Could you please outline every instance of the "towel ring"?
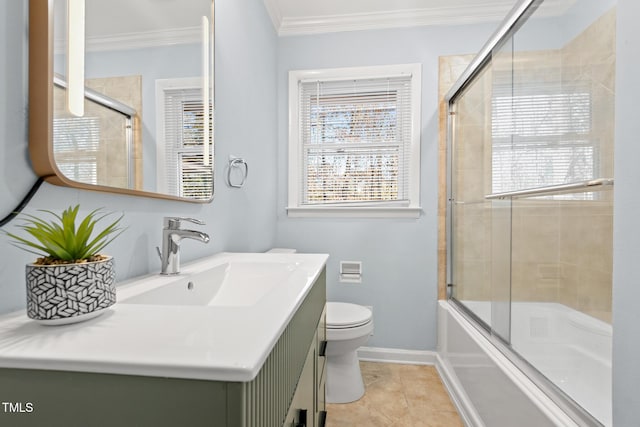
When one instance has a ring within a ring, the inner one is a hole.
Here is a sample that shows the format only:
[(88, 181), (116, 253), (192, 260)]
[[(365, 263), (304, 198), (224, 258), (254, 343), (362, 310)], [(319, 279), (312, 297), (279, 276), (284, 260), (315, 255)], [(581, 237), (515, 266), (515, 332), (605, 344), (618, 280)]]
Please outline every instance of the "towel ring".
[[(227, 181), (229, 186), (235, 188), (242, 188), (246, 181), (248, 174), (249, 168), (247, 162), (242, 158), (233, 158), (229, 160), (229, 166), (227, 172)], [(232, 181), (231, 175), (233, 168), (243, 168), (243, 175), (242, 179), (240, 183), (234, 184)]]

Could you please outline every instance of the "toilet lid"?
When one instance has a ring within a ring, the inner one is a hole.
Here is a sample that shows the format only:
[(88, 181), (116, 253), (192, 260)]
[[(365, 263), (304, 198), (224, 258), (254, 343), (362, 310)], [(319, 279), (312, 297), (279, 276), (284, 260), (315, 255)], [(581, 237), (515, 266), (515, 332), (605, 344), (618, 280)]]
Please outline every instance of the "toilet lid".
[(369, 322), (372, 317), (372, 313), (368, 308), (355, 304), (335, 302), (328, 302), (327, 307), (326, 324), (327, 328), (347, 328), (360, 326)]

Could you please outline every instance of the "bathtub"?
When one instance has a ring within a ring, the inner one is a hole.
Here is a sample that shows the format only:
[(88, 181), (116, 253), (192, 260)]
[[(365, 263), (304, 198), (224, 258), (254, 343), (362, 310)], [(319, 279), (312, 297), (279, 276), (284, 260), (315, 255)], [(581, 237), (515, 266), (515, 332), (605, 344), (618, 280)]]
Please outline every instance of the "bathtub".
[[(540, 377), (516, 356), (505, 357), (509, 350), (496, 339), (487, 337), (472, 320), (462, 314), (452, 302), (440, 301), (438, 315), (438, 368), (467, 425), (487, 427), (517, 425), (522, 427), (597, 425), (587, 414), (562, 399), (551, 400), (541, 388), (554, 389), (540, 382), (534, 383), (531, 378)], [(511, 335), (512, 347), (521, 358), (525, 359), (603, 425), (611, 427), (611, 326), (603, 322), (560, 304), (550, 303), (513, 303), (511, 310)], [(491, 306), (485, 302), (464, 302), (479, 318), (489, 319)]]

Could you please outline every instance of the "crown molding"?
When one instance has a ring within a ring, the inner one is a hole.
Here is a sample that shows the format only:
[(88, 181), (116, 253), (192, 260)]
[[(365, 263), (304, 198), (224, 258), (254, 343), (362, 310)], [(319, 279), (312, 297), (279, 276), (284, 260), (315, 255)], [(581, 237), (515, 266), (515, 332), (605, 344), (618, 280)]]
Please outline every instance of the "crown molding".
[(151, 47), (168, 46), (182, 44), (186, 44), (201, 43), (202, 28), (197, 27), (188, 27), (165, 30), (152, 31), (128, 33), (123, 33), (105, 37), (87, 37), (86, 46), (87, 51), (99, 51), (125, 49), (134, 49)]
[[(192, 44), (201, 42), (201, 27), (185, 27), (166, 30), (149, 31), (141, 32), (122, 33), (106, 36), (99, 36), (87, 37), (86, 42), (86, 51), (92, 51), (90, 52), (117, 50), (146, 48), (153, 47), (169, 46), (183, 44)], [(56, 40), (54, 44), (54, 52), (61, 53), (65, 52), (66, 46), (66, 40)]]
[(450, 7), (423, 9), (410, 9), (394, 11), (337, 15), (315, 16), (295, 18), (283, 17), (277, 35), (286, 36), (351, 31), (441, 25), (459, 25), (486, 22), (494, 22), (502, 20), (512, 6), (504, 3), (493, 3), (467, 7)]
[[(278, 9), (277, 0), (264, 0), (277, 32), (279, 36), (289, 36), (363, 30), (367, 30), (440, 25), (464, 25), (502, 21), (514, 5), (512, 0), (500, 0), (489, 2), (445, 7), (396, 10), (379, 12), (332, 15), (296, 17), (282, 17), (282, 12)], [(537, 16), (554, 16), (563, 14), (577, 0), (546, 0), (544, 9)]]
[(270, 17), (275, 30), (278, 33), (282, 23), (282, 14), (278, 4), (277, 0), (263, 0), (267, 12)]

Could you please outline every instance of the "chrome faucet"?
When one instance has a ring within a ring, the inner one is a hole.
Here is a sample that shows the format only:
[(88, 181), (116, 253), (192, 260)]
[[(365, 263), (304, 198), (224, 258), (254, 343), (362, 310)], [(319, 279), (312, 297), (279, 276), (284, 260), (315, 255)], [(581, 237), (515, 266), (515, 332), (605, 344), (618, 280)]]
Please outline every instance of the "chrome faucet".
[(166, 275), (171, 275), (178, 274), (180, 269), (179, 246), (182, 239), (194, 239), (204, 243), (208, 243), (210, 239), (206, 233), (194, 230), (184, 230), (180, 228), (182, 221), (186, 221), (203, 226), (204, 222), (193, 218), (171, 217), (164, 217), (164, 226), (162, 232), (162, 251), (156, 247), (161, 260), (161, 274)]

